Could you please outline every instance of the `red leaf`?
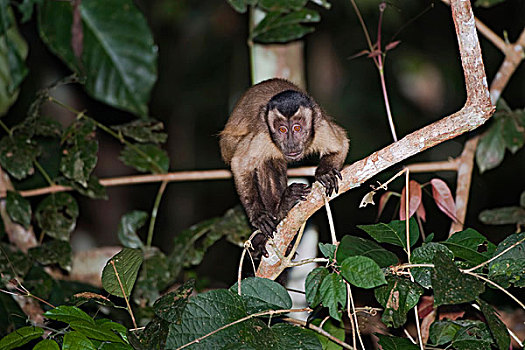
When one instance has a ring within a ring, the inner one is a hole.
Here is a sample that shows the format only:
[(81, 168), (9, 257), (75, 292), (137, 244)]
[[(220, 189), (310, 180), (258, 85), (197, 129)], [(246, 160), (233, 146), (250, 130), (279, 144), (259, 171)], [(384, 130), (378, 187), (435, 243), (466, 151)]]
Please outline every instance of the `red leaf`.
[(439, 209), (443, 212), (454, 221), (457, 221), (456, 216), (456, 208), (455, 203), (450, 190), (447, 184), (443, 180), (435, 178), (430, 181), (432, 187), (432, 191), (433, 197)]
[(439, 316), (439, 320), (448, 319), (452, 321), (456, 320), (459, 318), (463, 317), (465, 313), (465, 311), (459, 310), (454, 310), (456, 311), (452, 311), (440, 312)]
[(372, 58), (380, 55), (383, 53), (379, 50), (374, 50), (374, 51), (369, 53), (367, 56), (367, 57)]
[(400, 40), (396, 40), (398, 41), (390, 42), (390, 43), (386, 45), (385, 50), (386, 51), (392, 50), (393, 49), (398, 46), (401, 42)]
[(349, 59), (352, 59), (360, 57), (369, 53), (371, 51), (367, 50), (363, 50), (349, 57)]
[(434, 311), (434, 300), (433, 296), (422, 296), (418, 305), (418, 314), (420, 319), (422, 319), (432, 312), (433, 309)]
[[(409, 218), (413, 216), (413, 215), (420, 206), (421, 204), (421, 197), (422, 193), (420, 184), (414, 180), (410, 180), (409, 185)], [(406, 188), (403, 188), (401, 195), (400, 208), (399, 215), (401, 221), (406, 219), (405, 215), (406, 213), (405, 208)]]
[(426, 222), (426, 212), (422, 200), (420, 204), (420, 205), (416, 211), (416, 215), (424, 222)]
[(388, 200), (394, 192), (390, 191), (386, 191), (381, 197), (379, 202), (378, 209), (377, 219), (380, 217)]

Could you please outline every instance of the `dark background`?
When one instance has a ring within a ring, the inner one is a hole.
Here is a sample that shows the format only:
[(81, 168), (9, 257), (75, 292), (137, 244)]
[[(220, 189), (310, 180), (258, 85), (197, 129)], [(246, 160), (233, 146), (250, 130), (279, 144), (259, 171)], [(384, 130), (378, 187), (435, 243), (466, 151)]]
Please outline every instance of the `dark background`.
[[(146, 16), (159, 48), (158, 80), (151, 97), (150, 115), (164, 121), (169, 137), (166, 148), (170, 156), (172, 171), (225, 168), (219, 153), (217, 133), (221, 130), (235, 101), (250, 84), (248, 48), (246, 44), (248, 16), (235, 13), (225, 0), (207, 1), (173, 0), (136, 1)], [(401, 44), (386, 56), (386, 78), (391, 105), (399, 138), (460, 109), (465, 101), (464, 83), (450, 9), (441, 2), (417, 1), (389, 1), (383, 24), (383, 42), (387, 43), (394, 34)], [(317, 7), (322, 17), (314, 33), (307, 36), (305, 43), (308, 89), (317, 100), (348, 132), (351, 142), (347, 164), (356, 161), (392, 142), (385, 111), (378, 73), (371, 60), (364, 57), (348, 59), (367, 47), (363, 33), (349, 2), (333, 0), (331, 11)], [(167, 253), (171, 248), (173, 237), (183, 229), (202, 220), (220, 215), (239, 202), (232, 180), (170, 183), (160, 206), (154, 243)], [(481, 175), (478, 169), (474, 169), (466, 226), (475, 228), (496, 243), (515, 230), (513, 226), (484, 226), (477, 218), (480, 210), (518, 204), (520, 194), (525, 188), (525, 153), (523, 149), (514, 155), (508, 152), (502, 165)], [(109, 201), (80, 199), (81, 211), (79, 226), (71, 238), (78, 247), (118, 244), (116, 232), (121, 215), (132, 209), (150, 210), (159, 184), (128, 186), (108, 189)], [(30, 47), (28, 62), (31, 72), (22, 87), (20, 98), (5, 120), (9, 126), (23, 118), (36, 91), (69, 73), (67, 68), (45, 48), (39, 38), (34, 20), (20, 27)], [(332, 202), (337, 234), (365, 234), (354, 226), (376, 222), (377, 207), (358, 208), (359, 203), (370, 187), (366, 184), (345, 194)], [(476, 7), (474, 14), (500, 36), (505, 32), (513, 43), (525, 26), (525, 1), (509, 0), (488, 9)], [(240, 249), (222, 240), (212, 248), (198, 271), (203, 275), (226, 284), (234, 280)], [(107, 125), (130, 121), (135, 117), (92, 100), (78, 87), (66, 87), (56, 92), (60, 98)], [(101, 178), (133, 174), (131, 170), (117, 160), (121, 145), (100, 132), (99, 163), (95, 172)], [(460, 154), (468, 135), (446, 142), (409, 160), (405, 164), (422, 161), (445, 160)], [(427, 211), (426, 233), (434, 232), (439, 240), (447, 237), (450, 221), (433, 203), (426, 186), (424, 200)], [(522, 63), (510, 81), (502, 96), (513, 109), (525, 107), (525, 68)], [(481, 35), (481, 44), (489, 83), (503, 60), (503, 54)], [(376, 34), (379, 0), (357, 1), (373, 40)], [(412, 175), (418, 182), (425, 183), (435, 176), (443, 178), (455, 192), (455, 172)], [(329, 241), (325, 211), (321, 211), (312, 218), (321, 231), (321, 241)], [(75, 117), (59, 109), (49, 108), (45, 112), (67, 125)], [(381, 220), (388, 221), (396, 217), (396, 200), (391, 200)], [(374, 178), (372, 184), (392, 177), (397, 168)], [(20, 187), (45, 186), (39, 178)], [(400, 192), (405, 181), (399, 179), (390, 188)], [(59, 161), (51, 157), (43, 162), (50, 168)], [(49, 155), (55, 146), (50, 144)]]

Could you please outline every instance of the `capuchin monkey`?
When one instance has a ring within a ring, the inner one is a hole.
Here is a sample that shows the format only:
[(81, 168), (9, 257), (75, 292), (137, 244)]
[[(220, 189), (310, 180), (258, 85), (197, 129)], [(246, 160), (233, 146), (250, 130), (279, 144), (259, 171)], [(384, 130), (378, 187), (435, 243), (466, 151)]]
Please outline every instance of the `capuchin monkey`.
[(250, 87), (238, 101), (224, 129), (220, 134), (220, 145), (222, 157), (226, 163), (230, 165), (238, 194), (252, 226), (265, 236), (258, 235), (252, 240), (256, 254), (268, 256), (265, 246), (266, 240), (272, 236), (277, 225), (298, 201), (305, 200), (311, 189), (304, 184), (294, 183), (287, 186), (287, 163), (298, 161), (311, 154), (316, 153), (320, 155), (320, 161), (315, 173), (315, 180), (320, 182), (325, 188), (327, 196), (338, 192), (338, 178), (342, 179), (340, 172), (342, 168), (348, 151), (349, 143), (345, 130), (335, 123), (308, 94), (289, 81), (281, 79), (270, 79)]

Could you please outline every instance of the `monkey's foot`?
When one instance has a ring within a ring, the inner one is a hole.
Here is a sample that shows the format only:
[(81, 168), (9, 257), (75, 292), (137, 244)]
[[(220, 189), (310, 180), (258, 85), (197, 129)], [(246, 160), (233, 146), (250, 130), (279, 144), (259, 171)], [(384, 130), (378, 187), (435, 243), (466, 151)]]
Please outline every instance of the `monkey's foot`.
[(260, 230), (263, 235), (267, 238), (273, 238), (273, 233), (278, 223), (277, 218), (272, 215), (268, 213), (264, 212), (265, 213), (262, 213), (253, 220), (252, 221), (252, 225), (256, 228)]
[(330, 197), (333, 192), (337, 193), (339, 189), (338, 181), (342, 179), (342, 175), (337, 169), (333, 168), (326, 171), (318, 168), (315, 175), (315, 180), (318, 181), (325, 187), (327, 196)]
[(286, 188), (284, 192), (281, 200), (280, 207), (281, 211), (283, 211), (283, 216), (295, 205), (300, 201), (305, 201), (307, 196), (311, 191), (311, 187), (305, 184), (299, 183), (292, 183)]

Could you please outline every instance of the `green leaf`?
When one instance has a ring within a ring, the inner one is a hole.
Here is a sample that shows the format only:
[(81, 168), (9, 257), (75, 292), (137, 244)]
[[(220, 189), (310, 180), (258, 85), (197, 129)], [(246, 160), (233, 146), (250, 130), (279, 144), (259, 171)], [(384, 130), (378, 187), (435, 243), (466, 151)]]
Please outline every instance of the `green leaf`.
[(156, 145), (150, 144), (135, 144), (134, 147), (126, 146), (122, 152), (120, 158), (125, 164), (136, 169), (141, 172), (163, 173), (168, 171), (169, 167), (169, 159), (167, 153)]
[(319, 342), (312, 333), (293, 326), (281, 323), (269, 328), (266, 323), (258, 319), (248, 319), (243, 322), (232, 324), (234, 322), (248, 315), (242, 298), (228, 290), (213, 290), (193, 297), (189, 301), (183, 314), (181, 323), (170, 323), (166, 345), (166, 349), (174, 349), (212, 332), (226, 325), (230, 326), (192, 345), (193, 349), (257, 349), (265, 348), (280, 349), (321, 349)]
[(435, 306), (447, 304), (458, 304), (473, 301), (483, 292), (485, 288), (483, 283), (472, 276), (461, 273), (459, 269), (455, 265), (453, 261), (440, 251), (436, 251), (435, 256), (433, 260), (434, 266), (431, 277), (434, 294), (434, 302)]
[(112, 126), (112, 129), (138, 142), (143, 143), (151, 143), (158, 144), (166, 142), (167, 138), (167, 134), (161, 131), (164, 129), (163, 123), (157, 120), (150, 118), (144, 119), (138, 119), (126, 124), (116, 126)]
[(168, 336), (168, 331), (169, 323), (155, 316), (146, 326), (143, 331), (128, 332), (128, 339), (131, 345), (136, 349), (144, 350), (155, 349), (165, 349), (167, 334)]
[(7, 350), (14, 349), (18, 347), (22, 346), (30, 342), (31, 340), (39, 338), (43, 335), (44, 331), (42, 328), (31, 326), (27, 326), (18, 329), (7, 335), (0, 340), (0, 349)]
[(247, 0), (227, 0), (228, 2), (234, 10), (240, 13), (245, 13), (247, 9)]
[(195, 280), (189, 280), (174, 291), (163, 296), (154, 303), (153, 307), (156, 316), (170, 323), (181, 323), (182, 316), (190, 297), (195, 287)]
[(148, 114), (147, 104), (149, 100), (151, 90), (157, 78), (157, 47), (154, 43), (151, 32), (143, 15), (137, 8), (132, 0), (114, 0), (109, 2), (104, 0), (82, 1), (80, 8), (83, 32), (83, 52), (80, 63), (73, 53), (71, 46), (72, 4), (67, 2), (46, 1), (39, 9), (39, 32), (42, 39), (54, 53), (58, 56), (75, 72), (86, 77), (86, 89), (91, 96), (110, 105), (144, 116)]
[(60, 170), (66, 178), (70, 179), (86, 187), (91, 174), (97, 162), (98, 142), (96, 139), (96, 128), (95, 124), (91, 119), (83, 118), (70, 125), (66, 130), (62, 138), (62, 154), (60, 166)]
[(429, 344), (436, 346), (444, 345), (452, 341), (457, 333), (462, 327), (460, 324), (454, 322), (448, 321), (436, 321), (430, 326), (429, 335)]
[(20, 34), (17, 28), (15, 19), (11, 9), (8, 5), (8, 1), (2, 1), (1, 15), (2, 23), (0, 26), (0, 117), (6, 114), (11, 105), (17, 100), (19, 91), (19, 86), (27, 73), (27, 69), (24, 62), (27, 57), (28, 52), (28, 48), (24, 39)]
[(379, 344), (383, 350), (418, 350), (419, 348), (418, 346), (412, 343), (409, 339), (385, 335), (376, 333), (375, 335), (379, 338)]
[(291, 24), (278, 27), (267, 31), (253, 38), (254, 41), (261, 43), (284, 43), (302, 38), (304, 36), (314, 31), (314, 28), (304, 26), (300, 24)]
[(331, 8), (331, 4), (326, 0), (309, 0), (312, 2), (318, 5), (323, 7), (328, 10)]
[(380, 285), (387, 283), (384, 274), (379, 266), (370, 258), (363, 256), (353, 256), (345, 259), (341, 264), (341, 273), (344, 278), (353, 285), (358, 287), (367, 289), (374, 288)]
[(141, 228), (145, 223), (148, 217), (148, 213), (141, 211), (132, 211), (122, 216), (118, 229), (118, 236), (119, 240), (124, 247), (133, 248), (141, 248), (145, 246), (137, 234), (137, 230)]
[(334, 259), (334, 254), (336, 250), (336, 246), (333, 244), (323, 243), (319, 243), (319, 249), (324, 256), (329, 259)]
[(11, 136), (4, 136), (0, 141), (0, 165), (16, 179), (21, 180), (34, 173), (33, 162), (39, 155), (40, 151), (36, 145), (29, 139), (23, 135), (16, 133)]
[(35, 3), (36, 4), (41, 5), (43, 2), (43, 0), (24, 0), (20, 3), (17, 3), (18, 10), (22, 13), (22, 16), (21, 23), (24, 23), (30, 20), (32, 16)]
[(506, 207), (494, 209), (490, 209), (484, 210), (479, 214), (479, 220), (485, 224), (496, 225), (518, 224), (525, 225), (525, 208), (521, 207), (513, 206), (515, 207)]
[[(0, 319), (0, 335), (4, 335), (11, 332), (15, 329), (20, 328), (26, 325), (26, 316), (20, 307), (17, 303), (12, 296), (4, 293), (0, 293), (0, 315), (4, 315)], [(7, 265), (2, 265), (2, 261), (0, 261), (0, 266), (5, 266)], [(2, 269), (0, 267), (0, 272)]]
[(310, 307), (313, 308), (317, 306), (321, 303), (321, 296), (319, 288), (321, 284), (324, 279), (329, 273), (328, 269), (324, 267), (317, 267), (310, 272), (307, 277), (305, 281), (305, 289), (306, 299)]
[(65, 178), (60, 178), (64, 181), (57, 181), (61, 184), (72, 187), (76, 191), (81, 194), (92, 199), (109, 199), (106, 192), (106, 188), (100, 184), (99, 179), (95, 175), (91, 174), (89, 178), (87, 183), (87, 187), (84, 187), (80, 184), (76, 182), (69, 180)]
[(73, 306), (61, 305), (44, 313), (44, 315), (46, 318), (66, 323), (68, 324), (76, 322), (82, 322), (89, 323), (93, 325), (95, 324), (94, 320), (86, 313), (77, 307)]
[(0, 243), (1, 250), (0, 257), (0, 276), (3, 286), (10, 280), (16, 277), (25, 276), (31, 267), (32, 266), (32, 262), (27, 255), (17, 250), (11, 245)]
[(143, 256), (140, 250), (128, 248), (124, 248), (109, 260), (103, 270), (102, 275), (102, 285), (105, 290), (111, 294), (117, 296), (122, 297), (126, 296), (129, 297), (135, 283), (139, 269), (143, 260)]
[[(322, 327), (323, 331), (324, 330), (334, 337), (344, 342), (345, 338), (345, 330), (343, 322), (336, 322), (331, 318), (324, 321)], [(317, 333), (317, 336), (322, 346), (323, 350), (342, 350), (342, 347), (323, 335)], [(312, 325), (313, 324), (320, 327), (322, 319), (317, 318), (312, 321)]]
[(465, 325), (458, 330), (452, 342), (453, 349), (462, 350), (491, 350), (491, 344), (493, 343), (491, 335), (488, 329), (486, 324), (478, 321), (467, 321), (461, 324)]
[[(380, 223), (372, 225), (358, 225), (356, 226), (366, 232), (379, 243), (387, 243), (403, 247), (406, 251), (406, 225), (405, 221), (394, 220), (387, 224), (383, 223)], [(419, 229), (415, 219), (411, 218), (409, 221), (410, 239), (410, 245), (413, 246), (417, 241), (419, 237)]]
[(63, 340), (62, 350), (97, 350), (91, 341), (84, 335), (77, 331), (73, 331), (65, 334)]
[(348, 257), (355, 256), (365, 256), (373, 260), (381, 267), (396, 265), (399, 261), (395, 254), (383, 248), (373, 241), (349, 235), (344, 235), (337, 249), (337, 261), (340, 263)]
[[(414, 250), (411, 255), (411, 263), (416, 264), (429, 264), (433, 263), (434, 256), (438, 251), (445, 255), (451, 259), (454, 257), (453, 253), (445, 245), (438, 243), (431, 242), (422, 245), (422, 246), (415, 249)], [(431, 274), (432, 268), (428, 267), (416, 267), (411, 269), (412, 276), (414, 277), (415, 281), (421, 285), (426, 288), (430, 288), (432, 286), (431, 281)]]
[(51, 264), (58, 263), (60, 267), (67, 271), (70, 271), (72, 266), (72, 252), (70, 244), (67, 242), (59, 240), (51, 240), (53, 241), (46, 242), (39, 246), (32, 248), (30, 248), (28, 252), (31, 257), (43, 265), (47, 265)]
[(283, 15), (279, 12), (268, 12), (261, 22), (253, 29), (252, 34), (253, 37), (256, 38), (261, 35), (272, 31), (280, 27), (305, 23), (320, 22), (320, 17), (319, 13), (313, 10), (307, 9), (302, 9), (302, 10)]
[[(494, 253), (494, 257), (500, 254), (505, 250), (514, 245), (517, 244), (515, 247), (509, 250), (489, 263), (489, 271), (488, 278), (502, 286), (504, 288), (508, 288), (512, 283), (517, 287), (525, 287), (525, 242), (523, 241), (525, 238), (525, 233), (521, 233), (519, 234), (512, 234), (499, 243), (495, 252)], [(521, 241), (518, 245), (517, 243)]]
[(503, 120), (502, 132), (503, 136), (506, 146), (509, 151), (514, 154), (521, 148), (522, 148), (525, 142), (525, 127), (520, 125), (516, 119), (512, 114), (508, 114)]
[(41, 341), (34, 346), (33, 350), (60, 350), (59, 345), (53, 340), (49, 339), (45, 339)]
[(491, 306), (479, 298), (477, 302), (479, 304), (482, 311), (485, 317), (491, 333), (494, 339), (500, 350), (506, 350), (510, 348), (511, 341), (509, 333), (506, 326), (500, 319), (495, 312)]
[(7, 191), (6, 202), (6, 210), (11, 219), (15, 222), (22, 224), (25, 228), (29, 227), (31, 219), (31, 207), (29, 201), (22, 197), (19, 193), (11, 191)]
[(495, 119), (493, 124), (481, 138), (476, 150), (476, 161), (481, 173), (496, 167), (502, 162), (505, 152), (505, 143), (502, 132), (502, 119)]
[(341, 321), (341, 314), (339, 311), (339, 304), (343, 308), (346, 304), (347, 293), (346, 288), (341, 275), (334, 273), (330, 273), (323, 279), (319, 288), (320, 300), (323, 306), (329, 308), (329, 312), (330, 316), (337, 320)]
[(263, 10), (268, 11), (276, 11), (287, 12), (291, 10), (299, 10), (303, 8), (309, 0), (259, 0), (258, 6), (262, 8)]
[(72, 196), (66, 193), (55, 193), (49, 195), (38, 204), (36, 212), (36, 218), (39, 225), (43, 232), (51, 237), (61, 240), (68, 241), (71, 233), (75, 228), (76, 224), (76, 220), (79, 214), (78, 204)]
[(463, 231), (455, 233), (442, 243), (448, 247), (453, 252), (455, 257), (463, 259), (470, 264), (477, 265), (485, 261), (491, 257), (496, 248), (494, 244), (488, 241), (486, 237), (485, 237), (474, 229), (469, 228)]
[(70, 322), (70, 327), (79, 332), (89, 338), (98, 340), (102, 341), (106, 341), (118, 343), (122, 343), (123, 341), (121, 337), (115, 333), (115, 331), (126, 332), (126, 328), (119, 324), (106, 319), (99, 319), (94, 322), (78, 321), (79, 320)]
[(374, 290), (374, 292), (376, 299), (384, 308), (383, 314), (381, 320), (389, 327), (397, 328), (403, 326), (407, 319), (407, 314), (411, 309), (417, 305), (420, 297), (423, 293), (423, 288), (407, 279), (398, 277), (390, 277), (387, 279), (388, 283), (386, 286), (381, 286)]
[[(286, 289), (280, 284), (274, 281), (264, 278), (250, 277), (241, 281), (241, 297), (244, 301), (247, 313), (251, 314), (269, 310), (288, 309), (292, 308), (292, 301)], [(233, 293), (238, 293), (238, 285), (236, 282), (229, 290)]]

